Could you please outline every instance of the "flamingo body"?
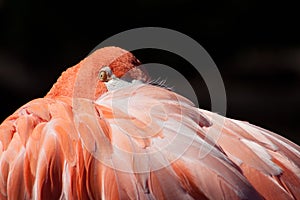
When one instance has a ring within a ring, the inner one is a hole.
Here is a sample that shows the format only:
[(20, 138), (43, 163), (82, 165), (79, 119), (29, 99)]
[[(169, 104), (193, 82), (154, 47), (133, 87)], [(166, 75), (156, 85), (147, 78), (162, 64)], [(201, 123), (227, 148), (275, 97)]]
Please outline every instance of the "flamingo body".
[[(196, 108), (189, 100), (169, 90), (143, 83), (131, 84), (108, 92), (106, 85), (97, 79), (97, 72), (104, 66), (109, 66), (118, 78), (139, 64), (132, 54), (116, 47), (108, 47), (97, 51), (75, 66), (67, 70), (44, 98), (33, 100), (20, 108), (0, 125), (0, 199), (300, 199), (300, 147), (288, 140), (274, 133), (248, 123), (223, 117), (214, 113)], [(140, 71), (133, 71), (132, 76), (144, 77)], [(93, 88), (90, 92), (86, 88)]]

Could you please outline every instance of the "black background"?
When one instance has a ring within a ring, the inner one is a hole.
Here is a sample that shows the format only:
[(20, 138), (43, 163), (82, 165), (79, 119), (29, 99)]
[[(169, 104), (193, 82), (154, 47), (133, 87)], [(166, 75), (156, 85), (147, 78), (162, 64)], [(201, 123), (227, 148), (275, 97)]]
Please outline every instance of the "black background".
[[(120, 32), (133, 28), (148, 26), (155, 26), (173, 29), (181, 32), (193, 38), (205, 48), (217, 65), (223, 78), (227, 93), (228, 107), (227, 117), (245, 120), (278, 133), (300, 144), (300, 128), (298, 124), (300, 107), (300, 32), (298, 28), (300, 19), (299, 13), (296, 5), (286, 1), (279, 3), (274, 2), (246, 1), (233, 0), (225, 2), (181, 0), (104, 1), (94, 4), (81, 1), (68, 3), (56, 1), (41, 2), (36, 0), (21, 1), (11, 0), (0, 0), (0, 89), (1, 93), (0, 120), (3, 120), (23, 104), (35, 98), (43, 97), (64, 70), (80, 61), (98, 44), (105, 39)], [(200, 98), (200, 107), (209, 109), (209, 100), (207, 91), (199, 89), (198, 94)], [(172, 60), (173, 65), (182, 65), (182, 70), (186, 71), (185, 65), (172, 55), (159, 54), (162, 60)], [(157, 57), (157, 52), (139, 52), (142, 61)], [(198, 80), (194, 77), (190, 77), (191, 82)]]

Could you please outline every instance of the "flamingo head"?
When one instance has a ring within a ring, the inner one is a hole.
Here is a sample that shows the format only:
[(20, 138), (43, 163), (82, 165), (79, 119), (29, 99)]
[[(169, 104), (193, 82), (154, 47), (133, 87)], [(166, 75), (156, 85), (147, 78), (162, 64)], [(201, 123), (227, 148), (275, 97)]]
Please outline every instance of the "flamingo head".
[(98, 98), (107, 91), (119, 88), (130, 83), (119, 78), (126, 76), (134, 80), (146, 81), (148, 78), (145, 72), (136, 67), (140, 65), (140, 62), (136, 59), (132, 53), (117, 47), (105, 47), (95, 51), (79, 63), (63, 72), (62, 74), (46, 96), (52, 98), (58, 96), (64, 96), (80, 98), (85, 98), (94, 100)]

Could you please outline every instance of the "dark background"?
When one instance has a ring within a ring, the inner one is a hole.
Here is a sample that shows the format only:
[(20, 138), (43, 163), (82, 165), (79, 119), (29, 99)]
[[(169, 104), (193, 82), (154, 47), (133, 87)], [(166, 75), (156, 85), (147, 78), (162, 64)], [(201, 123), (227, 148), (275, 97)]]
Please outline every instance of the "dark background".
[[(228, 107), (227, 117), (245, 120), (278, 133), (300, 144), (300, 130), (298, 113), (300, 112), (300, 32), (298, 28), (300, 19), (298, 6), (286, 1), (280, 3), (270, 2), (232, 0), (225, 2), (203, 2), (188, 0), (184, 0), (104, 1), (97, 4), (78, 2), (63, 3), (58, 1), (41, 2), (36, 0), (21, 1), (11, 0), (0, 0), (0, 88), (1, 92), (0, 117), (1, 121), (25, 103), (34, 98), (43, 97), (64, 70), (80, 61), (99, 43), (110, 36), (129, 29), (146, 26), (157, 26), (177, 30), (193, 38), (207, 50), (217, 65), (224, 80), (227, 93)], [(188, 76), (187, 67), (176, 56), (167, 54), (159, 54), (161, 59), (179, 65)], [(209, 97), (204, 85), (198, 92), (200, 99), (200, 107), (209, 109)], [(157, 52), (145, 52), (138, 52), (142, 61), (149, 61), (158, 56)], [(197, 81), (196, 77), (190, 76), (191, 83)]]

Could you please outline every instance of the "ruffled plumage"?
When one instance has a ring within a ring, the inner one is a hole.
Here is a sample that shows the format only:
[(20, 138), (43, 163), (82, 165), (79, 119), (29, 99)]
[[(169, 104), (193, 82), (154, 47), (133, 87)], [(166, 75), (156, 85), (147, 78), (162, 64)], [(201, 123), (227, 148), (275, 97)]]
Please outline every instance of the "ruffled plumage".
[(105, 93), (96, 100), (81, 97), (53, 96), (34, 100), (23, 106), (0, 125), (0, 199), (300, 199), (300, 147), (281, 136), (248, 123), (223, 117), (214, 113), (196, 108), (189, 100), (167, 89), (145, 84), (137, 84)]

